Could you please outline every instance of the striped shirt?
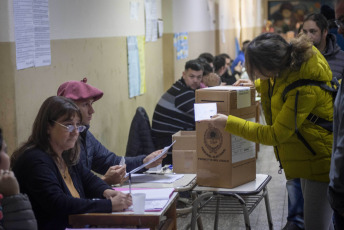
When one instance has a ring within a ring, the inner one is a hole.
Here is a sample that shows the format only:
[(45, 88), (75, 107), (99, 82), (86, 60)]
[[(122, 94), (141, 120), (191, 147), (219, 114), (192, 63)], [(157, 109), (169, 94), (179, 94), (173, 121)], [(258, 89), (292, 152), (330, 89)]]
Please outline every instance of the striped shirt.
[(152, 123), (152, 135), (155, 146), (158, 149), (162, 148), (171, 143), (173, 134), (181, 130), (195, 130), (194, 111), (195, 96), (195, 92), (192, 88), (187, 87), (182, 77), (180, 80), (176, 81), (168, 91), (164, 93), (156, 106), (153, 116)]

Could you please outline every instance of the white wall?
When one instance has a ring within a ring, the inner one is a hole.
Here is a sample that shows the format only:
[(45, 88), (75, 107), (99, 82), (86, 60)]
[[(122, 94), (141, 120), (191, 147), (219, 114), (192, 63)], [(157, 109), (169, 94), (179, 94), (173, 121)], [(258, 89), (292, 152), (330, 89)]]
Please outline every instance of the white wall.
[(210, 0), (210, 7), (208, 7), (208, 0), (173, 0), (173, 29), (172, 33), (185, 32), (194, 32), (207, 31), (211, 31), (215, 30), (215, 25), (213, 21), (212, 14), (214, 17), (215, 13), (214, 10), (215, 0)]
[[(51, 32), (51, 40), (65, 39), (82, 38), (112, 37), (138, 35), (144, 35), (145, 31), (144, 8), (144, 0), (49, 0), (49, 13)], [(13, 0), (0, 0), (0, 42), (14, 42), (13, 6)], [(130, 13), (130, 2), (139, 2), (139, 9), (138, 20), (128, 20)], [(157, 4), (157, 15), (161, 19), (161, 0), (156, 0)]]
[(14, 37), (13, 18), (13, 11), (12, 0), (1, 0), (0, 3), (0, 42), (5, 42), (14, 41)]

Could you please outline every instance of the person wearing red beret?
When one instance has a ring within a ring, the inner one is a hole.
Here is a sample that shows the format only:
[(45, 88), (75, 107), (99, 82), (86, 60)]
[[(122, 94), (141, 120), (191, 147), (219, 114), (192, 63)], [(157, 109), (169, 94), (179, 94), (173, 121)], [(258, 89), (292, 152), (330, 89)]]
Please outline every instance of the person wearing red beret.
[[(110, 151), (99, 142), (89, 130), (92, 116), (95, 112), (92, 104), (103, 97), (103, 92), (95, 87), (87, 84), (87, 79), (85, 78), (80, 81), (68, 81), (61, 84), (57, 91), (57, 95), (71, 99), (77, 104), (82, 114), (82, 124), (86, 126), (86, 130), (80, 133), (81, 149), (80, 160), (83, 166), (99, 174), (103, 175), (102, 179), (109, 185), (121, 183), (123, 182), (126, 171), (130, 171), (135, 168), (149, 161), (159, 154), (160, 154), (162, 150), (158, 150), (148, 155), (141, 155), (134, 157), (125, 157), (125, 165), (119, 165), (122, 157)], [(162, 160), (166, 155), (153, 163), (147, 166), (145, 170), (158, 165), (162, 163)]]

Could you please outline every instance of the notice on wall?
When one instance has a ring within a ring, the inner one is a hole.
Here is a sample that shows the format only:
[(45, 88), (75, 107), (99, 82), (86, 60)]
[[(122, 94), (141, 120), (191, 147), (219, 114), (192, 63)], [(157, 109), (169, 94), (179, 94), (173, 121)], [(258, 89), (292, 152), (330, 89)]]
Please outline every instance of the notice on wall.
[(50, 33), (49, 16), (49, 7), (48, 0), (13, 0), (15, 34), (16, 54), (16, 65), (18, 70), (36, 66), (36, 67), (40, 66), (51, 65)]
[(32, 0), (14, 0), (13, 3), (14, 17), (15, 33), (16, 55), (16, 60), (17, 70), (32, 67), (34, 66), (34, 59), (35, 45), (34, 36), (33, 13), (33, 7)]
[(49, 13), (49, 4), (48, 0), (33, 0), (33, 22), (34, 26), (35, 56), (35, 67), (50, 65), (51, 63), (51, 57), (50, 36)]
[(156, 0), (145, 0), (145, 10), (146, 22), (145, 20), (146, 26), (146, 32), (145, 30), (146, 41), (156, 41), (158, 36), (158, 26), (157, 7)]
[(176, 48), (177, 56), (177, 60), (184, 59), (188, 58), (188, 34), (187, 32), (183, 32), (181, 33), (175, 33), (174, 36), (174, 47)]
[(140, 67), (138, 50), (137, 39), (135, 36), (130, 36), (128, 37), (127, 38), (128, 60), (128, 68), (129, 94), (129, 98), (131, 98), (140, 95), (140, 79), (141, 81), (140, 72)]
[(137, 36), (137, 41), (139, 57), (140, 71), (140, 77), (141, 75), (140, 82), (140, 94), (142, 94), (146, 92), (145, 69), (145, 36)]
[[(231, 135), (232, 155), (232, 163), (234, 163), (253, 158), (255, 157), (255, 151), (256, 143), (247, 140), (241, 137), (235, 135)], [(248, 121), (255, 122), (255, 118), (251, 118), (249, 119), (245, 119)]]
[(129, 93), (129, 98), (130, 98), (141, 95), (142, 94), (146, 91), (145, 78), (145, 73), (144, 50), (144, 36), (128, 36), (127, 39), (128, 61), (128, 71)]

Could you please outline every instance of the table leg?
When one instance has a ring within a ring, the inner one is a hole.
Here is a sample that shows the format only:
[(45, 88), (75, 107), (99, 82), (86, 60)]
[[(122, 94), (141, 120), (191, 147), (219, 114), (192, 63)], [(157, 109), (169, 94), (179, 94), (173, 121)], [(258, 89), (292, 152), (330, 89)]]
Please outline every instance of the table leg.
[(176, 230), (177, 228), (177, 223), (176, 219), (177, 215), (176, 210), (176, 206), (177, 198), (170, 207), (165, 214), (167, 219), (166, 222), (161, 229), (164, 230)]

